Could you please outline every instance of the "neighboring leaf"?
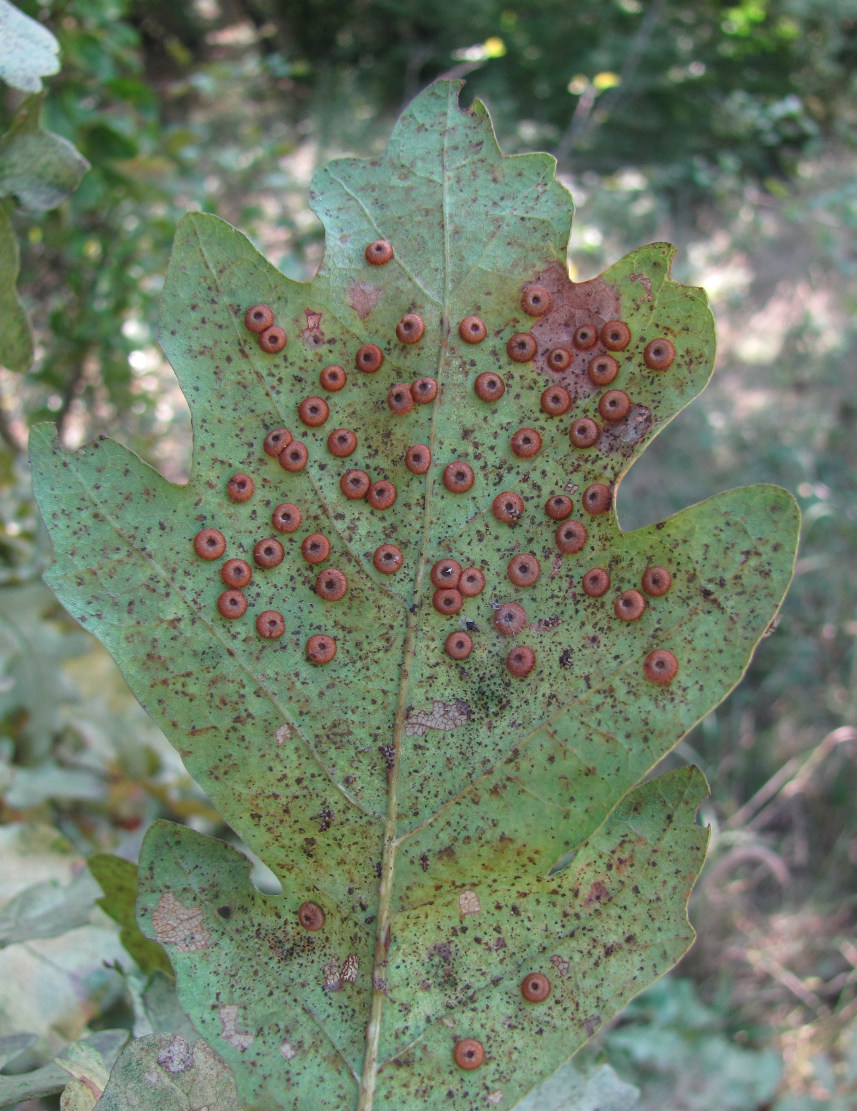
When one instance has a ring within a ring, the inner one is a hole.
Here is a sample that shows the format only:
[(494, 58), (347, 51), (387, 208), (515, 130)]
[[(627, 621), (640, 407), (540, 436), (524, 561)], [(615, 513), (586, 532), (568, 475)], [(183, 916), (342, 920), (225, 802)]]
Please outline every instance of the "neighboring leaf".
[(34, 1034), (15, 1034), (0, 1038), (0, 1070), (4, 1069), (32, 1045), (36, 1040)]
[[(282, 897), (263, 897), (250, 883), (250, 864), (223, 844), (157, 822), (141, 856), (140, 922), (168, 950), (190, 1018), (232, 1068), (246, 1108), (380, 1109), (508, 1106), (561, 1064), (612, 1014), (680, 957), (691, 939), (684, 906), (703, 855), (704, 835), (692, 822), (705, 785), (692, 768), (646, 783), (651, 768), (737, 683), (788, 587), (796, 545), (797, 510), (787, 493), (765, 485), (732, 491), (632, 534), (620, 531), (613, 506), (618, 481), (652, 436), (703, 388), (712, 368), (713, 324), (703, 293), (669, 281), (670, 245), (642, 247), (589, 283), (570, 282), (565, 263), (571, 204), (548, 155), (501, 156), (482, 105), (460, 111), (455, 83), (439, 82), (419, 97), (401, 118), (382, 160), (334, 162), (316, 176), (311, 200), (327, 231), (325, 262), (312, 284), (293, 283), (268, 265), (238, 232), (210, 216), (190, 215), (179, 228), (163, 299), (161, 338), (192, 408), (194, 467), (187, 487), (172, 486), (128, 451), (107, 439), (64, 453), (46, 425), (31, 432), (35, 488), (57, 555), (48, 579), (62, 601), (115, 655), (129, 683), (232, 827), (282, 881)], [(245, 618), (219, 616), (220, 562), (195, 556), (194, 537), (206, 527), (223, 532), (227, 556), (253, 561), (257, 541), (283, 541), (283, 562), (253, 569)], [(428, 570), (447, 556), (484, 572), (487, 586), (452, 618), (435, 610)], [(324, 601), (300, 543), (315, 532), (331, 538), (330, 567), (347, 576), (345, 598)], [(620, 363), (614, 385), (631, 399), (628, 415), (615, 420), (586, 368), (610, 342)], [(582, 550), (563, 556), (545, 500), (567, 492), (587, 533)], [(397, 501), (386, 510), (344, 496), (339, 480), (350, 467), (396, 484)], [(289, 337), (283, 354), (266, 354), (243, 322), (248, 306), (266, 303)], [(670, 571), (671, 589), (646, 593), (638, 620), (619, 619), (613, 606), (653, 565)], [(307, 466), (291, 472), (261, 448), (267, 433), (285, 425), (308, 447)], [(453, 1045), (466, 1036), (483, 1040), (487, 1059), (476, 1074), (454, 1065)], [(644, 663), (655, 649), (674, 653), (679, 669), (670, 684), (650, 681)], [(524, 1001), (517, 985), (534, 970), (551, 976), (552, 993), (538, 1006)], [(523, 604), (527, 623), (513, 639), (497, 631), (497, 606)], [(336, 656), (324, 666), (308, 661), (304, 644), (316, 633), (336, 640)], [(410, 381), (435, 378), (438, 400), (405, 411)], [(512, 645), (535, 651), (534, 670), (514, 679), (503, 662)], [(474, 468), (473, 488), (457, 494), (443, 484), (444, 468), (461, 463)], [(375, 568), (372, 553), (387, 542), (402, 549), (403, 567), (389, 576)], [(482, 371), (503, 378), (506, 390), (496, 403), (477, 398), (473, 383)], [(542, 436), (542, 451), (523, 459), (512, 450), (512, 434), (524, 427)], [(288, 501), (303, 515), (297, 532), (275, 532), (271, 511)], [(328, 434), (336, 428), (355, 431), (358, 447), (348, 458), (329, 451)], [(430, 445), (433, 463), (424, 476), (402, 465), (407, 447)], [(395, 328), (407, 312), (421, 316), (426, 332), (415, 344), (399, 340)], [(584, 417), (601, 432), (593, 447), (573, 446), (568, 427)], [(542, 566), (535, 586), (513, 586), (520, 557), (530, 553)], [(327, 423), (301, 422), (299, 403), (317, 395), (331, 410)], [(470, 656), (456, 663), (443, 648), (448, 635), (466, 631), (474, 643)], [(570, 393), (569, 413), (549, 416), (541, 393), (560, 385)], [(267, 610), (283, 614), (285, 634), (262, 638), (253, 620)], [(552, 299), (546, 315), (527, 315), (521, 302), (535, 283)], [(537, 352), (528, 363), (511, 359), (506, 342), (529, 331)], [(306, 900), (324, 911), (324, 929), (305, 931), (295, 913)], [(380, 236), (394, 246), (390, 263), (369, 266), (363, 251)], [(322, 390), (318, 372), (333, 363), (347, 369), (344, 390)], [(237, 472), (252, 476), (253, 497), (230, 501), (226, 483)], [(464, 342), (458, 324), (474, 314), (486, 323), (484, 342)], [(385, 359), (377, 373), (361, 371), (360, 348), (377, 343)], [(502, 491), (523, 502), (504, 524), (491, 509)], [(610, 573), (607, 593), (584, 590), (583, 575), (594, 567)], [(613, 320), (627, 325), (631, 341), (620, 351), (603, 327)], [(606, 494), (603, 513), (583, 511), (589, 494)], [(566, 370), (548, 364), (561, 346), (571, 352)], [(676, 356), (659, 370), (650, 342)]]
[(60, 1103), (60, 1111), (93, 1111), (107, 1084), (109, 1072), (101, 1055), (94, 1047), (78, 1044), (69, 1046), (62, 1056), (56, 1057), (56, 1062), (74, 1078), (63, 1091)]
[(88, 922), (94, 909), (98, 889), (93, 879), (86, 870), (82, 870), (67, 886), (53, 881), (38, 883), (26, 888), (9, 901), (0, 912), (0, 947), (41, 938), (55, 937)]
[(607, 1065), (603, 1065), (591, 1071), (583, 1071), (573, 1062), (568, 1062), (516, 1106), (518, 1111), (631, 1111), (637, 1104), (639, 1093), (637, 1089), (621, 1080), (614, 1070)]
[[(69, 1069), (60, 1063), (60, 1059), (65, 1058), (71, 1047), (67, 1047), (58, 1058), (32, 1071), (13, 1075), (0, 1075), (0, 1107), (13, 1107), (22, 1102), (61, 1092), (68, 1084)], [(78, 1044), (93, 1049), (109, 1069), (128, 1037), (127, 1030), (103, 1030), (89, 1035)], [(12, 1039), (0, 1039), (0, 1052), (3, 1044)]]
[(31, 365), (33, 357), (33, 340), (27, 315), (18, 298), (16, 286), (20, 263), (18, 243), (11, 222), (8, 203), (0, 199), (0, 363), (13, 372), (22, 373)]
[(108, 1084), (98, 1105), (99, 1111), (148, 1111), (155, 1107), (162, 1111), (196, 1111), (201, 1108), (211, 1111), (241, 1111), (231, 1074), (223, 1063), (203, 1041), (189, 1042), (179, 1035), (155, 1034), (138, 1039), (127, 1046), (113, 1070)]
[(103, 898), (97, 900), (99, 906), (115, 921), (120, 925), (120, 941), (144, 974), (160, 971), (172, 976), (172, 968), (163, 947), (145, 937), (140, 930), (135, 917), (135, 908), (137, 896), (137, 867), (132, 862), (111, 854), (99, 853), (88, 858), (87, 863), (90, 871), (104, 894)]
[(48, 29), (19, 10), (7, 0), (0, 0), (0, 78), (12, 87), (31, 93), (39, 92), (42, 87), (41, 77), (57, 73), (60, 67), (58, 57), (59, 45), (55, 37)]
[(41, 95), (36, 95), (27, 99), (19, 110), (9, 130), (0, 139), (0, 196), (12, 197), (20, 207), (35, 213), (47, 212), (65, 202), (78, 185), (82, 176), (89, 168), (89, 163), (67, 139), (41, 128)]

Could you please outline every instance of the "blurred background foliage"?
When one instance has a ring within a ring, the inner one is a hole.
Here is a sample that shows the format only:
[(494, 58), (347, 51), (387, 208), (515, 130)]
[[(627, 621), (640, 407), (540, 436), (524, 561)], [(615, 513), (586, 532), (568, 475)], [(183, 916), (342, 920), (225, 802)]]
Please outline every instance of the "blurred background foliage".
[[(34, 328), (35, 359), (25, 372), (0, 366), (0, 834), (5, 860), (0, 895), (0, 1057), (15, 1073), (50, 1060), (68, 1042), (115, 1025), (142, 1032), (176, 1020), (171, 1003), (134, 969), (79, 870), (84, 857), (103, 850), (134, 858), (147, 823), (160, 815), (228, 836), (174, 754), (131, 698), (104, 652), (58, 609), (39, 579), (51, 555), (32, 503), (26, 461), (27, 430), (35, 420), (54, 419), (69, 447), (104, 432), (130, 445), (177, 482), (187, 476), (190, 436), (186, 407), (156, 343), (158, 299), (176, 223), (188, 208), (216, 212), (248, 232), (267, 256), (293, 278), (310, 278), (322, 257), (322, 230), (306, 206), (310, 174), (332, 155), (380, 150), (403, 103), (439, 74), (467, 77), (462, 101), (486, 100), (504, 150), (550, 149), (578, 206), (569, 261), (573, 276), (586, 279), (641, 242), (665, 237), (681, 245), (672, 276), (708, 288), (718, 322), (720, 348), (714, 384), (653, 445), (623, 483), (618, 509), (626, 529), (654, 520), (726, 487), (748, 481), (779, 481), (799, 497), (805, 522), (796, 578), (777, 630), (762, 643), (743, 685), (684, 741), (674, 759), (699, 763), (713, 786), (701, 819), (713, 826), (713, 849), (692, 905), (701, 939), (677, 972), (642, 997), (588, 1052), (611, 1063), (640, 1093), (637, 1108), (804, 1111), (857, 1106), (857, 772), (857, 587), (852, 570), (857, 541), (857, 149), (857, 13), (852, 0), (470, 0), (192, 0), (23, 0), (18, 6), (58, 37), (62, 69), (47, 81), (41, 122), (74, 144), (92, 166), (67, 204), (46, 213), (16, 208), (11, 219), (22, 250), (19, 292)], [(2, 88), (0, 134), (9, 128), (24, 95)], [(34, 993), (13, 970), (24, 967), (45, 989)], [(34, 1033), (12, 1053), (3, 1037)], [(52, 1103), (22, 1103), (24, 1088), (6, 1103), (34, 1109)]]

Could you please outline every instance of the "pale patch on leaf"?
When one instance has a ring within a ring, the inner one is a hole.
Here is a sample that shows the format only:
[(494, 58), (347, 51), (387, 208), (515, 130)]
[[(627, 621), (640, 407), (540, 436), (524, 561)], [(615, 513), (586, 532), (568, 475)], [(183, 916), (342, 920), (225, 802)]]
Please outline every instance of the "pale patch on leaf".
[(462, 915), (478, 914), (481, 910), (481, 906), (479, 898), (476, 892), (472, 890), (465, 890), (459, 896), (459, 908)]
[(207, 947), (212, 937), (203, 924), (203, 913), (200, 907), (188, 907), (179, 902), (172, 894), (168, 892), (161, 896), (152, 917), (152, 922), (157, 940), (164, 944), (172, 944), (179, 953), (188, 953)]
[(468, 721), (470, 714), (470, 709), (467, 703), (461, 700), (449, 703), (439, 700), (435, 700), (431, 708), (411, 712), (405, 720), (405, 736), (422, 736), (429, 729), (447, 732), (461, 727)]
[(234, 1004), (225, 1004), (217, 1008), (221, 1023), (221, 1037), (235, 1048), (242, 1052), (248, 1048), (253, 1040), (253, 1035), (246, 1031), (238, 1031), (238, 1024), (239, 1006)]
[(157, 1063), (171, 1073), (181, 1072), (193, 1066), (193, 1049), (189, 1042), (179, 1035), (174, 1035), (169, 1044), (158, 1051), (157, 1058)]

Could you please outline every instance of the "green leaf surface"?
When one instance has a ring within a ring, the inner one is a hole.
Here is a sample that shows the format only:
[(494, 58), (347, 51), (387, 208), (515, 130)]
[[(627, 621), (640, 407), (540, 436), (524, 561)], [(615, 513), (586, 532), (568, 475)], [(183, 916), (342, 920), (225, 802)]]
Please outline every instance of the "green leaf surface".
[(145, 937), (138, 926), (135, 914), (137, 894), (137, 866), (132, 862), (108, 853), (99, 853), (87, 858), (88, 868), (103, 893), (104, 897), (97, 900), (98, 904), (121, 928), (120, 940), (145, 975), (158, 971), (172, 976), (172, 968), (162, 946)]
[(98, 1105), (99, 1111), (148, 1111), (155, 1106), (161, 1111), (197, 1111), (201, 1108), (211, 1111), (241, 1111), (231, 1073), (204, 1041), (189, 1042), (179, 1035), (154, 1034), (135, 1040), (124, 1050), (112, 1072), (108, 1084)]
[(65, 202), (78, 185), (83, 175), (89, 168), (89, 163), (68, 140), (54, 133), (42, 129), (40, 122), (42, 96), (34, 95), (26, 100), (19, 110), (9, 130), (0, 139), (0, 197), (10, 197), (23, 209), (40, 214), (55, 208)]
[(45, 27), (22, 12), (7, 0), (0, 0), (0, 78), (9, 85), (20, 90), (33, 93), (42, 90), (41, 77), (59, 72), (59, 45), (54, 35)]
[(17, 291), (17, 279), (20, 267), (19, 247), (10, 217), (8, 204), (0, 199), (0, 364), (17, 373), (23, 373), (33, 361), (33, 339), (26, 313), (18, 298)]
[[(232, 827), (281, 879), (282, 897), (260, 896), (235, 850), (159, 823), (148, 834), (141, 862), (140, 924), (168, 950), (188, 1015), (232, 1068), (245, 1107), (294, 1108), (508, 1107), (570, 1056), (605, 1019), (673, 963), (690, 943), (685, 901), (702, 859), (704, 836), (692, 823), (704, 785), (693, 770), (638, 785), (679, 739), (737, 683), (789, 584), (797, 538), (797, 510), (786, 492), (764, 485), (726, 493), (649, 527), (623, 534), (613, 509), (618, 481), (649, 440), (706, 385), (713, 359), (714, 328), (703, 292), (669, 280), (670, 244), (643, 246), (588, 283), (571, 283), (564, 263), (572, 208), (547, 155), (501, 156), (483, 106), (460, 110), (455, 83), (437, 82), (405, 111), (381, 160), (338, 160), (315, 176), (310, 202), (327, 229), (325, 260), (312, 284), (294, 283), (269, 266), (240, 233), (208, 215), (187, 216), (177, 235), (162, 305), (162, 341), (193, 412), (194, 448), (191, 482), (174, 487), (123, 447), (105, 439), (66, 454), (45, 425), (31, 433), (36, 492), (57, 553), (48, 580), (62, 601), (116, 656), (130, 685)], [(430, 569), (445, 557), (483, 572), (486, 586), (453, 616), (436, 610)], [(607, 351), (613, 321), (629, 329), (610, 388), (628, 395), (628, 414), (615, 420), (587, 367)], [(220, 616), (221, 564), (228, 556), (252, 565), (244, 617)], [(351, 467), (395, 484), (396, 502), (386, 510), (344, 495), (339, 481)], [(284, 351), (267, 354), (243, 322), (249, 305), (267, 304), (288, 336)], [(566, 494), (586, 535), (580, 551), (564, 554), (546, 500)], [(266, 434), (283, 426), (307, 447), (307, 465), (291, 471), (262, 449)], [(483, 1041), (487, 1060), (476, 1072), (455, 1066), (452, 1046), (466, 1036)], [(552, 994), (540, 1005), (524, 1002), (517, 984), (534, 970), (551, 976)], [(198, 558), (193, 541), (203, 528), (219, 529), (227, 544), (220, 559)], [(674, 654), (678, 671), (669, 683), (652, 682), (646, 659), (656, 650)], [(437, 399), (392, 412), (424, 377), (437, 382)], [(401, 549), (402, 568), (390, 575), (376, 569), (372, 554), (385, 543)], [(330, 557), (316, 566), (303, 557), (302, 543), (313, 533), (330, 539)], [(331, 662), (311, 662), (304, 646), (313, 634), (336, 641)], [(300, 528), (277, 531), (271, 513), (283, 502), (300, 508)], [(510, 649), (532, 649), (534, 669), (516, 678), (505, 662)], [(525, 458), (511, 447), (517, 429), (535, 430), (543, 447)], [(324, 911), (324, 929), (306, 931), (295, 916), (306, 900)], [(421, 475), (402, 462), (409, 445), (430, 448), (432, 465)], [(481, 372), (503, 379), (499, 401), (481, 400), (474, 385)], [(283, 615), (283, 636), (259, 636), (255, 619), (268, 610)], [(560, 385), (569, 394), (569, 410), (549, 416), (541, 394)], [(331, 453), (327, 438), (337, 428), (356, 433), (353, 455)], [(332, 568), (346, 576), (346, 595), (336, 602), (319, 595)], [(410, 312), (425, 323), (419, 342), (403, 342), (395, 327)], [(518, 333), (532, 334), (536, 354), (521, 363), (506, 346)], [(320, 426), (303, 420), (298, 405), (315, 396), (330, 412)], [(576, 447), (569, 432), (582, 417), (595, 423), (597, 442)], [(369, 265), (364, 249), (381, 237), (394, 247), (386, 265)], [(249, 500), (230, 500), (226, 484), (237, 473), (253, 479)], [(458, 662), (444, 648), (450, 633), (472, 638), (471, 654)], [(344, 389), (323, 390), (319, 373), (330, 364), (345, 368)], [(472, 315), (485, 322), (485, 340), (466, 343), (458, 325)], [(523, 624), (512, 637), (501, 621), (506, 602), (524, 607)], [(376, 344), (385, 358), (375, 373), (360, 368), (361, 345)], [(522, 499), (508, 522), (491, 509), (498, 493)], [(669, 571), (666, 593), (640, 586), (650, 567)], [(535, 284), (551, 308), (535, 317), (521, 303)], [(266, 569), (253, 556), (276, 540), (284, 559)], [(633, 621), (616, 614), (624, 591), (643, 604)], [(651, 342), (676, 350), (669, 367), (652, 366)], [(522, 561), (541, 572), (532, 586), (515, 585)], [(603, 595), (587, 588), (591, 568), (610, 576)], [(466, 463), (474, 484), (460, 493), (448, 488)], [(571, 352), (565, 370), (550, 368), (559, 347)]]

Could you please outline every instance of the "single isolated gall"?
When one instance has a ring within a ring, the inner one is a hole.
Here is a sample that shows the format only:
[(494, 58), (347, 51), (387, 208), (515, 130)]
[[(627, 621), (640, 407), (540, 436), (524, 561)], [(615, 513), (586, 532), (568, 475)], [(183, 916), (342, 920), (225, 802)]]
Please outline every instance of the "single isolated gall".
[(315, 592), (323, 599), (327, 601), (339, 601), (345, 596), (348, 585), (346, 576), (340, 569), (330, 568), (319, 573), (315, 583)]
[(463, 1070), (472, 1070), (477, 1068), (483, 1063), (485, 1054), (483, 1046), (477, 1039), (467, 1038), (456, 1043), (453, 1052), (453, 1058), (456, 1065)]
[(222, 556), (226, 548), (226, 541), (224, 536), (219, 530), (212, 528), (205, 528), (196, 534), (193, 542), (194, 550), (199, 557), (206, 560), (215, 560)]
[(474, 391), (479, 399), (486, 402), (496, 402), (502, 397), (505, 391), (505, 383), (499, 375), (491, 372), (483, 372), (476, 377), (474, 384)]
[(676, 352), (672, 342), (664, 338), (659, 338), (650, 342), (644, 349), (644, 360), (647, 366), (651, 369), (662, 371), (668, 369), (674, 361)]
[(217, 603), (217, 607), (219, 612), (223, 617), (231, 619), (238, 618), (244, 615), (247, 609), (248, 604), (246, 598), (242, 592), (233, 588), (222, 593), (219, 597)]
[(443, 470), (442, 478), (445, 488), (452, 493), (464, 493), (471, 489), (475, 478), (473, 470), (467, 463), (460, 461), (449, 463)]
[(387, 510), (395, 503), (397, 495), (396, 487), (390, 480), (382, 479), (371, 483), (366, 494), (366, 500), (371, 507), (377, 510)]
[(257, 565), (262, 568), (271, 568), (280, 564), (284, 557), (284, 547), (276, 538), (266, 538), (258, 542), (255, 546), (253, 552), (254, 559)]
[(436, 380), (430, 377), (423, 377), (417, 379), (412, 383), (410, 388), (413, 399), (417, 404), (428, 404), (436, 399), (438, 391), (438, 386)]
[(279, 505), (272, 511), (272, 526), (281, 533), (291, 533), (297, 530), (302, 522), (302, 514), (300, 509), (296, 504), (286, 502)]
[(542, 394), (540, 401), (542, 410), (549, 416), (556, 416), (564, 414), (571, 406), (571, 397), (569, 393), (564, 387), (555, 385), (547, 388)]
[(665, 649), (657, 649), (647, 656), (643, 665), (643, 672), (646, 679), (651, 682), (661, 685), (668, 685), (676, 676), (678, 669), (678, 661), (673, 653)]
[(291, 443), (293, 438), (290, 430), (286, 428), (279, 428), (273, 430), (267, 434), (263, 442), (263, 448), (266, 454), (270, 456), (275, 457)]
[(485, 585), (485, 576), (481, 569), (474, 567), (463, 569), (457, 588), (462, 595), (466, 597), (474, 597), (481, 593)]
[(581, 584), (584, 591), (589, 597), (601, 597), (606, 593), (610, 585), (610, 577), (608, 572), (602, 568), (592, 568), (584, 574)]
[(549, 979), (541, 973), (532, 973), (524, 977), (520, 985), (520, 990), (523, 997), (526, 1001), (533, 1003), (539, 1003), (548, 998), (551, 990), (551, 984)]
[(593, 446), (597, 441), (600, 435), (600, 428), (592, 418), (584, 417), (574, 421), (570, 427), (569, 434), (570, 441), (573, 446), (579, 448), (588, 448)]
[(414, 406), (414, 399), (410, 387), (408, 383), (397, 383), (390, 388), (387, 397), (387, 406), (394, 415), (404, 415), (410, 412)]
[(423, 319), (418, 315), (414, 313), (407, 313), (399, 322), (396, 327), (396, 335), (400, 342), (407, 344), (412, 344), (416, 343), (421, 339), (425, 332), (425, 325)]
[(405, 454), (404, 460), (406, 468), (412, 473), (417, 474), (423, 474), (427, 472), (431, 463), (431, 452), (427, 445), (417, 444), (408, 448)]
[(476, 344), (481, 342), (487, 337), (487, 328), (483, 321), (478, 316), (473, 315), (465, 317), (460, 323), (459, 328), (459, 334), (462, 340), (471, 344)]
[(599, 413), (605, 421), (613, 423), (623, 420), (629, 413), (631, 409), (631, 401), (627, 393), (617, 389), (606, 391), (597, 404)]
[(325, 423), (329, 415), (329, 408), (327, 402), (318, 397), (308, 397), (301, 402), (298, 409), (299, 418), (304, 424), (310, 427), (317, 427)]
[(512, 558), (509, 562), (507, 568), (507, 576), (514, 585), (521, 587), (533, 586), (540, 576), (540, 565), (536, 556), (531, 553), (522, 553)]
[(335, 429), (329, 435), (327, 439), (327, 449), (334, 456), (340, 458), (346, 457), (353, 453), (357, 446), (357, 437), (353, 430), (347, 429)]
[(642, 594), (634, 589), (629, 589), (622, 592), (614, 603), (614, 611), (617, 617), (626, 621), (634, 621), (639, 619), (645, 611), (646, 603)]
[(554, 520), (561, 521), (566, 519), (571, 513), (573, 509), (573, 503), (571, 498), (566, 495), (557, 494), (549, 496), (545, 504), (545, 512), (548, 517)]
[(285, 631), (285, 622), (282, 614), (277, 611), (271, 610), (267, 610), (260, 613), (256, 619), (256, 628), (259, 635), (264, 638), (269, 639), (276, 639), (282, 636)]
[(516, 431), (511, 438), (510, 446), (513, 453), (517, 458), (528, 459), (537, 455), (542, 447), (542, 438), (538, 431), (533, 428), (525, 427)]
[(602, 327), (600, 333), (601, 343), (610, 351), (621, 351), (628, 347), (631, 340), (631, 334), (628, 325), (622, 321), (608, 321)]
[(531, 333), (515, 333), (508, 341), (506, 345), (507, 354), (513, 361), (521, 363), (528, 362), (535, 356), (537, 349), (537, 341)]
[(497, 632), (504, 636), (513, 637), (518, 635), (527, 625), (527, 616), (524, 607), (515, 602), (505, 602), (494, 611), (494, 622)]
[(300, 923), (305, 929), (312, 931), (316, 931), (322, 928), (325, 923), (325, 916), (323, 911), (317, 904), (307, 901), (302, 903), (298, 909), (297, 915)]
[(592, 516), (600, 515), (610, 508), (612, 501), (612, 497), (609, 487), (602, 483), (593, 483), (584, 490), (581, 499), (582, 506), (586, 512)]
[(616, 378), (619, 368), (617, 360), (612, 356), (604, 354), (595, 357), (588, 363), (587, 374), (593, 385), (601, 387), (609, 384)]
[(265, 352), (271, 354), (275, 354), (283, 350), (286, 345), (287, 339), (286, 333), (282, 327), (276, 325), (272, 325), (259, 334), (258, 340), (260, 348)]
[(228, 559), (222, 566), (220, 572), (223, 583), (230, 588), (240, 589), (249, 584), (252, 578), (252, 569), (246, 561), (238, 558)]
[(540, 317), (546, 314), (550, 309), (552, 300), (549, 291), (543, 286), (536, 283), (525, 288), (521, 297), (521, 307), (526, 314), (535, 317)]
[(233, 501), (239, 503), (249, 500), (253, 495), (255, 488), (253, 480), (249, 475), (242, 473), (237, 473), (228, 480), (226, 487), (227, 496)]
[(573, 334), (572, 342), (577, 350), (587, 350), (593, 347), (596, 343), (598, 339), (598, 333), (595, 327), (589, 324), (583, 324), (577, 328)]
[(558, 346), (549, 350), (546, 361), (548, 368), (552, 371), (558, 373), (562, 372), (568, 369), (572, 362), (573, 356), (572, 352), (566, 347), (562, 346)]
[(672, 576), (666, 568), (659, 566), (652, 566), (647, 568), (642, 577), (641, 584), (643, 591), (651, 597), (660, 597), (668, 592), (672, 584)]
[[(305, 647), (305, 653), (308, 661), (318, 664), (326, 664), (333, 660), (336, 653), (336, 643), (333, 638), (325, 634), (316, 634), (308, 638)], [(323, 923), (323, 917), (320, 926), (307, 928), (319, 928)]]
[(467, 658), (471, 653), (473, 646), (473, 642), (471, 636), (467, 633), (463, 631), (452, 632), (446, 639), (445, 644), (445, 650), (450, 657), (455, 660), (462, 660)]
[(347, 375), (343, 368), (337, 364), (332, 364), (323, 368), (319, 376), (319, 382), (321, 387), (325, 390), (331, 392), (336, 392), (342, 389), (345, 385), (347, 381)]
[(244, 319), (245, 326), (247, 330), (257, 335), (264, 331), (274, 323), (274, 315), (273, 311), (269, 306), (262, 304), (257, 304), (249, 307), (246, 311)]
[(340, 488), (344, 496), (355, 501), (365, 497), (371, 484), (370, 475), (361, 469), (349, 469), (340, 479)]
[(392, 245), (386, 239), (378, 239), (369, 244), (365, 249), (364, 254), (366, 261), (371, 265), (377, 266), (384, 265), (392, 260), (394, 253)]
[(392, 574), (399, 570), (403, 562), (403, 555), (400, 549), (394, 544), (388, 543), (378, 547), (373, 554), (373, 564), (378, 571), (385, 574)]
[(524, 510), (524, 503), (519, 494), (512, 492), (503, 492), (495, 496), (492, 502), (492, 513), (498, 521), (508, 524), (514, 524), (522, 517)]
[(524, 677), (532, 671), (535, 665), (536, 659), (534, 650), (528, 646), (517, 646), (508, 652), (505, 663), (508, 673), (515, 677)]
[(301, 544), (301, 553), (306, 562), (312, 565), (321, 563), (327, 559), (330, 553), (331, 548), (330, 541), (323, 534), (317, 533), (313, 533), (305, 537)]
[(374, 373), (380, 368), (384, 360), (383, 354), (380, 348), (376, 345), (371, 343), (361, 345), (355, 356), (355, 364), (358, 369), (365, 373)]
[(296, 473), (304, 469), (308, 460), (308, 450), (305, 444), (299, 441), (293, 440), (285, 449), (278, 454), (277, 460), (281, 467), (288, 472), (292, 473)]
[(555, 543), (559, 551), (565, 554), (574, 554), (582, 550), (587, 543), (588, 535), (586, 527), (580, 521), (572, 520), (561, 523), (555, 533)]

